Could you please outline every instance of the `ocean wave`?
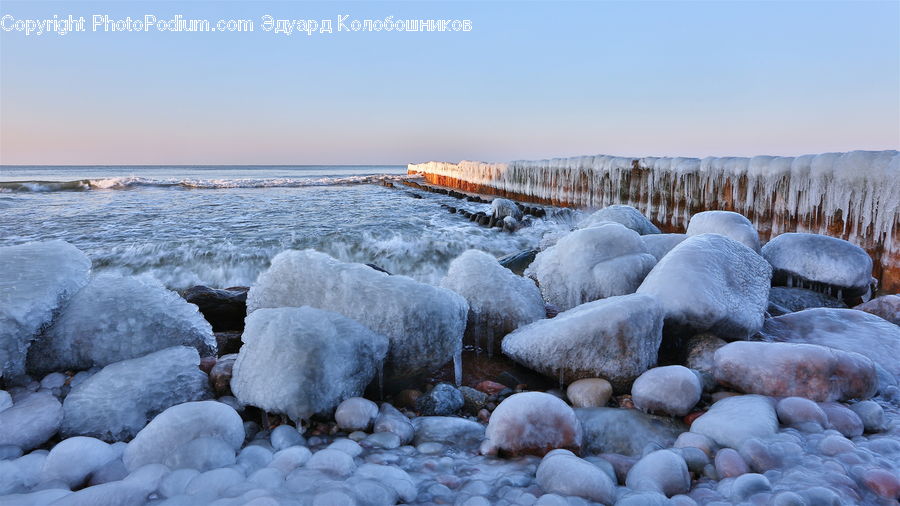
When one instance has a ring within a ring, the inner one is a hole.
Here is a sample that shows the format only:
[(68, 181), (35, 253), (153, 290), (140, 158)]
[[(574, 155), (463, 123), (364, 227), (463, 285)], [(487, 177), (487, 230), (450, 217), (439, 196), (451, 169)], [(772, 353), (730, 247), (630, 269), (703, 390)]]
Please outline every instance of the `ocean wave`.
[(284, 188), (318, 186), (332, 186), (362, 184), (372, 184), (397, 181), (410, 177), (404, 174), (377, 174), (369, 175), (330, 177), (282, 178), (257, 179), (249, 178), (227, 179), (154, 179), (138, 177), (118, 177), (94, 179), (82, 179), (70, 181), (14, 181), (0, 182), (0, 192), (46, 192), (108, 190), (128, 190), (146, 187), (186, 189), (223, 189), (246, 188)]

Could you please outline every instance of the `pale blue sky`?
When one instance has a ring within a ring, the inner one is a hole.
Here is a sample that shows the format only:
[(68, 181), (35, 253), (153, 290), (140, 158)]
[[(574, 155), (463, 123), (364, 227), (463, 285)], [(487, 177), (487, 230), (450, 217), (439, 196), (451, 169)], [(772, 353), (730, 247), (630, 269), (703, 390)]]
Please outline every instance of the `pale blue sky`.
[[(178, 13), (190, 18), (248, 18), (257, 21), (255, 33), (77, 33), (26, 38), (21, 32), (0, 32), (0, 164), (306, 164), (405, 163), (414, 161), (476, 159), (497, 161), (588, 154), (705, 156), (710, 155), (796, 154), (855, 149), (897, 149), (900, 145), (900, 2), (424, 2), (189, 2), (15, 2), (3, 0), (0, 13), (22, 18), (59, 15), (170, 16)], [(465, 33), (341, 33), (288, 37), (262, 32), (260, 18), (266, 14), (288, 18), (420, 18), (472, 19), (473, 31)]]

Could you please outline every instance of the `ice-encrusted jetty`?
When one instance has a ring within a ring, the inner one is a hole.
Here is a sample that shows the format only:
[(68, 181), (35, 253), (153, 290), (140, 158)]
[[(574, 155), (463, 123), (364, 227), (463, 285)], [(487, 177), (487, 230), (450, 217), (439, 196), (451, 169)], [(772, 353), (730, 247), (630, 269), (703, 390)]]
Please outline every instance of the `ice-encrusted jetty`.
[[(363, 505), (416, 504), (501, 505), (896, 504), (900, 489), (900, 295), (884, 295), (871, 300), (873, 262), (862, 248), (840, 238), (791, 232), (766, 239), (746, 216), (730, 211), (706, 211), (689, 216), (683, 233), (664, 233), (636, 208), (613, 204), (581, 218), (572, 231), (546, 235), (533, 249), (503, 260), (473, 249), (455, 258), (437, 287), (367, 265), (343, 262), (313, 250), (282, 252), (251, 288), (191, 289), (181, 296), (147, 279), (92, 272), (90, 259), (72, 245), (57, 240), (0, 248), (0, 390), (0, 505)], [(482, 210), (490, 234), (509, 234), (544, 217), (499, 198)]]

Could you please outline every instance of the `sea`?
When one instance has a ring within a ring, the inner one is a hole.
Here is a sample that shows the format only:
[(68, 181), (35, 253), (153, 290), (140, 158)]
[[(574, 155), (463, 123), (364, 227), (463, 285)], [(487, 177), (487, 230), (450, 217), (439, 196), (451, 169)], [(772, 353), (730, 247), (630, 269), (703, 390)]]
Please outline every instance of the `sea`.
[(80, 249), (92, 259), (94, 271), (153, 277), (175, 291), (199, 284), (219, 288), (252, 285), (274, 256), (284, 250), (313, 248), (345, 261), (374, 264), (394, 274), (406, 275), (423, 282), (438, 283), (452, 260), (467, 249), (477, 249), (499, 256), (536, 247), (543, 238), (571, 229), (575, 216), (572, 212), (553, 212), (514, 233), (481, 226), (447, 210), (447, 206), (489, 212), (490, 206), (411, 188), (401, 183), (409, 177), (405, 166), (362, 165), (348, 166), (15, 166), (0, 166), (0, 246), (62, 238)]

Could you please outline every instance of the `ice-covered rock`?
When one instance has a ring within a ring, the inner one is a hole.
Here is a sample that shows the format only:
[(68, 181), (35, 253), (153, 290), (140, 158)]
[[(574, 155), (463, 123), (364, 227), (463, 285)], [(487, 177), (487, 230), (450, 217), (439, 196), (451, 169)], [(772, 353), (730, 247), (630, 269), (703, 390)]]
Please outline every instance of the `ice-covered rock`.
[(279, 451), (294, 446), (303, 445), (307, 444), (305, 440), (298, 429), (285, 423), (284, 425), (280, 425), (271, 431), (270, 438), (272, 446), (275, 451)]
[(826, 427), (828, 423), (826, 415), (816, 402), (802, 397), (785, 397), (776, 403), (776, 411), (778, 418), (782, 424), (786, 426), (804, 429), (813, 428), (820, 430)]
[(433, 389), (419, 397), (416, 401), (416, 408), (422, 415), (429, 416), (445, 416), (457, 413), (464, 406), (464, 398), (460, 390), (452, 385), (445, 383), (438, 383)]
[(700, 399), (702, 392), (702, 386), (696, 373), (685, 367), (676, 365), (653, 368), (640, 375), (635, 381), (631, 390), (633, 402), (637, 408), (647, 412), (675, 416), (683, 416), (689, 413)]
[(503, 353), (518, 362), (541, 373), (568, 383), (582, 378), (601, 377), (609, 381), (617, 391), (627, 391), (635, 378), (655, 364), (662, 336), (663, 313), (659, 302), (652, 296), (631, 294), (590, 302), (561, 313), (556, 318), (541, 320), (521, 328), (507, 336), (502, 343)]
[(166, 348), (182, 345), (196, 348), (202, 357), (215, 354), (216, 342), (210, 326), (195, 307), (154, 280), (104, 274), (96, 276), (70, 302), (53, 324), (30, 348), (28, 356), (28, 370), (37, 373), (75, 369), (87, 369), (137, 357)]
[(198, 367), (200, 358), (195, 348), (176, 346), (133, 359), (110, 364), (71, 390), (64, 402), (61, 434), (66, 437), (77, 435), (95, 437), (108, 441), (128, 440), (135, 435), (157, 414), (169, 407), (185, 402), (208, 399), (211, 395), (207, 376)]
[(5, 390), (0, 390), (0, 412), (12, 407), (13, 403), (11, 395)]
[(25, 371), (26, 354), (29, 346), (40, 330), (48, 325), (61, 306), (73, 295), (87, 283), (91, 265), (90, 260), (79, 250), (66, 242), (55, 240), (0, 248), (0, 272), (5, 273), (0, 282), (0, 377), (10, 378), (22, 375)]
[(746, 462), (737, 450), (730, 448), (724, 448), (716, 452), (714, 463), (717, 475), (721, 479), (737, 477), (749, 472), (749, 468)]
[(495, 219), (502, 220), (507, 217), (511, 217), (516, 220), (521, 220), (523, 216), (522, 212), (516, 204), (516, 203), (508, 199), (500, 198), (495, 198), (491, 203), (491, 214)]
[(854, 307), (854, 309), (870, 313), (880, 317), (896, 325), (900, 325), (900, 295), (895, 294), (881, 296)]
[(231, 389), (241, 402), (272, 412), (285, 414), (296, 420), (331, 410), (344, 399), (359, 396), (376, 375), (388, 350), (388, 339), (339, 314), (310, 307), (263, 309), (255, 311), (247, 318), (243, 339), (244, 343), (233, 369)]
[(526, 275), (536, 280), (546, 300), (562, 310), (566, 310), (587, 302), (608, 297), (633, 293), (656, 263), (655, 257), (648, 252), (640, 236), (635, 232), (618, 223), (607, 223), (593, 227), (577, 230), (563, 237), (553, 246), (540, 252), (526, 271)]
[(47, 482), (59, 479), (71, 488), (78, 486), (84, 483), (92, 473), (98, 470), (105, 464), (118, 457), (118, 452), (105, 442), (89, 437), (73, 437), (62, 441), (53, 447), (44, 462), (42, 470), (42, 481)]
[(581, 224), (581, 228), (587, 228), (610, 222), (618, 223), (636, 232), (641, 235), (660, 234), (660, 230), (646, 217), (635, 208), (630, 206), (617, 204), (608, 206), (593, 213), (584, 220)]
[(492, 414), (485, 433), (490, 448), (499, 450), (512, 455), (527, 454), (542, 455), (555, 448), (579, 450), (582, 439), (580, 423), (571, 407), (555, 396), (541, 392), (525, 392), (512, 395), (499, 404)]
[(460, 447), (476, 445), (481, 442), (485, 434), (485, 428), (482, 424), (464, 418), (437, 416), (423, 416), (412, 419), (411, 423), (415, 431), (415, 445), (431, 442), (445, 443)]
[(818, 234), (800, 233), (785, 233), (772, 238), (762, 249), (761, 254), (774, 267), (773, 284), (792, 286), (802, 286), (832, 292), (840, 298), (858, 296), (866, 294), (872, 282), (872, 260), (862, 248), (842, 239)]
[(581, 425), (583, 434), (582, 445), (583, 452), (589, 454), (611, 453), (632, 456), (640, 456), (645, 448), (652, 446), (663, 448), (672, 446), (680, 434), (688, 429), (681, 421), (665, 417), (650, 415), (637, 410), (599, 407), (574, 409)]
[(616, 485), (611, 478), (599, 468), (587, 461), (579, 458), (570, 452), (554, 451), (544, 457), (537, 469), (536, 476), (537, 484), (547, 493), (553, 493), (562, 495), (579, 497), (593, 502), (605, 504), (614, 504), (616, 495)]
[(366, 431), (372, 424), (379, 411), (378, 405), (370, 400), (360, 397), (351, 397), (341, 402), (335, 411), (334, 417), (338, 427), (343, 430), (350, 432), (355, 431)]
[(702, 373), (713, 374), (714, 370), (714, 362), (715, 352), (727, 343), (713, 334), (707, 333), (695, 335), (688, 339), (686, 347), (687, 353), (686, 366)]
[(358, 467), (354, 475), (375, 480), (392, 488), (405, 503), (412, 503), (415, 499), (417, 495), (417, 491), (415, 482), (408, 473), (399, 467), (367, 463)]
[(493, 256), (477, 250), (468, 250), (451, 262), (447, 275), (441, 282), (441, 286), (457, 293), (465, 298), (469, 305), (468, 320), (465, 336), (468, 343), (479, 347), (484, 346), (491, 354), (494, 340), (502, 337), (521, 326), (546, 317), (544, 302), (539, 289), (531, 279), (519, 276), (499, 264)]
[(776, 316), (811, 308), (827, 307), (836, 308), (847, 308), (846, 304), (839, 300), (826, 294), (803, 288), (793, 287), (778, 287), (770, 287), (769, 298), (769, 305), (768, 310), (771, 315)]
[(715, 352), (715, 378), (719, 383), (745, 393), (752, 393), (778, 397), (798, 396), (817, 401), (864, 399), (873, 396), (879, 386), (874, 364), (871, 360), (860, 354), (817, 345), (773, 342), (732, 342)]
[(409, 376), (434, 370), (446, 364), (461, 352), (462, 342), (469, 307), (462, 297), (449, 290), (417, 282), (404, 276), (389, 275), (361, 264), (344, 263), (312, 250), (282, 252), (273, 259), (271, 267), (261, 275), (248, 294), (248, 313), (265, 308), (310, 306), (339, 313), (355, 320), (390, 339), (390, 348), (386, 366), (388, 375)]
[(123, 455), (123, 461), (130, 472), (148, 464), (163, 463), (181, 447), (198, 438), (209, 437), (219, 438), (237, 451), (243, 443), (245, 435), (243, 423), (240, 417), (230, 406), (214, 401), (200, 401), (181, 404), (169, 408), (158, 415), (129, 443)]
[(688, 238), (663, 257), (638, 288), (637, 293), (657, 296), (665, 314), (665, 331), (667, 335), (690, 335), (709, 331), (726, 340), (741, 340), (753, 335), (761, 328), (768, 299), (771, 269), (767, 262), (752, 250), (744, 245), (719, 234), (702, 234)]
[(713, 404), (708, 412), (696, 419), (692, 424), (690, 430), (708, 437), (721, 446), (739, 448), (744, 441), (752, 437), (764, 438), (774, 435), (779, 428), (773, 401), (768, 397), (757, 395), (742, 395), (724, 398)]
[(197, 306), (204, 317), (212, 326), (213, 330), (217, 332), (232, 330), (242, 330), (246, 311), (247, 288), (217, 289), (198, 285), (190, 288), (183, 295), (186, 301)]
[(668, 497), (678, 494), (684, 494), (690, 490), (691, 482), (690, 474), (683, 458), (671, 450), (658, 450), (648, 454), (642, 458), (629, 470), (626, 480), (626, 486), (632, 490), (656, 492), (663, 494)]
[(0, 412), (0, 446), (11, 445), (27, 451), (42, 444), (56, 434), (59, 429), (63, 414), (62, 405), (52, 394), (45, 392), (35, 392), (23, 396), (16, 399), (12, 407)]
[(865, 432), (869, 433), (882, 432), (885, 428), (885, 417), (883, 408), (877, 402), (870, 400), (866, 400), (849, 405), (849, 408), (858, 415), (863, 424)]
[(862, 419), (853, 411), (842, 404), (835, 402), (824, 402), (819, 404), (828, 419), (828, 427), (836, 430), (846, 437), (851, 438), (862, 435), (864, 431), (864, 425)]
[(413, 440), (415, 433), (415, 429), (409, 419), (398, 410), (388, 403), (382, 403), (377, 416), (374, 421), (373, 428), (373, 432), (377, 433), (384, 432), (393, 433), (399, 437), (401, 444), (406, 444)]
[(640, 236), (648, 252), (652, 255), (659, 261), (670, 251), (688, 237), (687, 234), (673, 233), (667, 234), (655, 234)]
[(747, 246), (756, 252), (760, 252), (760, 243), (757, 230), (748, 218), (738, 213), (730, 211), (714, 210), (697, 213), (692, 216), (687, 227), (686, 236), (693, 236), (708, 233), (713, 233), (723, 235)]
[(815, 344), (861, 354), (873, 361), (880, 370), (879, 374), (882, 387), (900, 380), (900, 361), (896, 360), (900, 353), (900, 328), (875, 315), (851, 309), (814, 308), (767, 319), (761, 333), (767, 339), (784, 342)]
[(609, 401), (613, 392), (612, 385), (607, 381), (601, 378), (584, 378), (571, 383), (566, 390), (566, 395), (573, 407), (577, 408), (588, 407), (604, 407)]
[(306, 464), (306, 468), (325, 472), (337, 476), (347, 477), (355, 471), (356, 467), (353, 457), (340, 450), (327, 448), (314, 453)]

